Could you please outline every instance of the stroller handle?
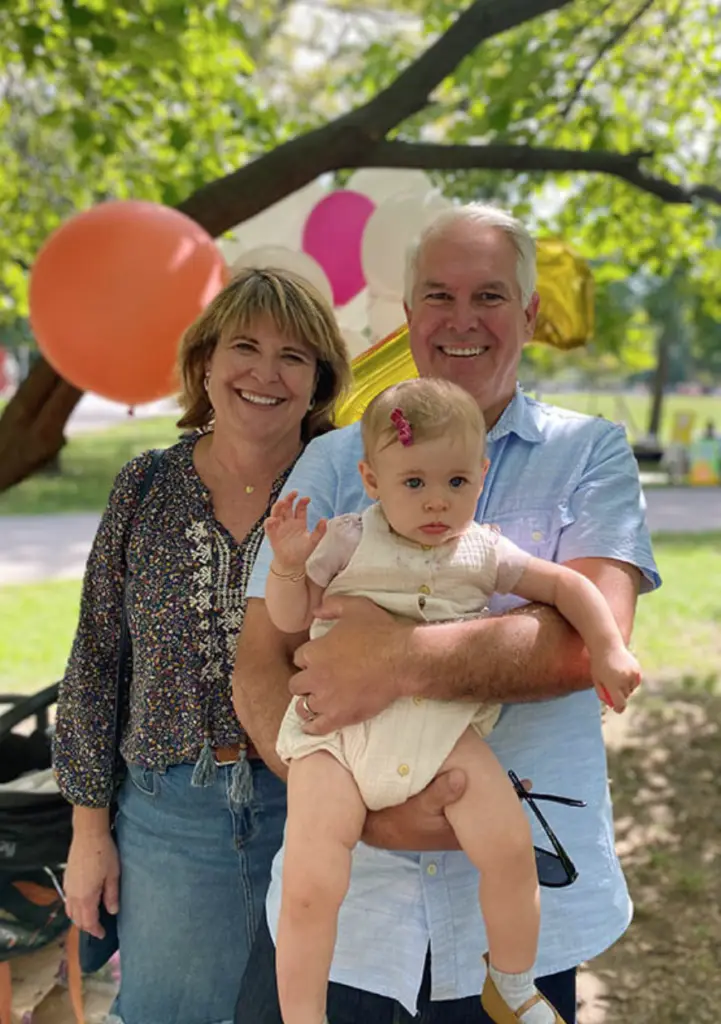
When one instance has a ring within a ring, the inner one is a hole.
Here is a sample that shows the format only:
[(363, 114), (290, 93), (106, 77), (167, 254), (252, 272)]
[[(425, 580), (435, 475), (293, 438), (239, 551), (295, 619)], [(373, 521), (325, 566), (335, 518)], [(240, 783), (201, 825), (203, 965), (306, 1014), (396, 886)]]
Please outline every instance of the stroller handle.
[(32, 695), (28, 696), (0, 694), (0, 704), (8, 703), (14, 705), (0, 716), (0, 742), (4, 739), (16, 726), (30, 716), (39, 715), (58, 700), (59, 683), (55, 683)]

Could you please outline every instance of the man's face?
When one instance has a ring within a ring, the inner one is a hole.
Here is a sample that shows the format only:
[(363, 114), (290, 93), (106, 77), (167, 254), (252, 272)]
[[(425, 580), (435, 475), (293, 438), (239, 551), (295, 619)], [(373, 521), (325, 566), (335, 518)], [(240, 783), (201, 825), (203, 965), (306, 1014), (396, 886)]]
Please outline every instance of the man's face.
[(426, 240), (419, 253), (410, 309), (406, 306), (411, 350), (420, 375), (445, 378), (461, 386), (476, 398), (489, 426), (496, 421), (514, 394), (522, 346), (533, 337), (539, 298), (534, 294), (527, 308), (523, 308), (516, 272), (518, 256), (513, 243), (501, 229), (457, 222)]

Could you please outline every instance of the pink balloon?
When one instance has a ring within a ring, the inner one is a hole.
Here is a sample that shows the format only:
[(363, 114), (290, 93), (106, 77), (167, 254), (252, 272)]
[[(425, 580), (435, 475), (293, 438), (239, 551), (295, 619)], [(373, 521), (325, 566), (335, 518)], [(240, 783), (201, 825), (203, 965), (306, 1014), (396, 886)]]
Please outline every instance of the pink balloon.
[(366, 195), (348, 190), (338, 190), (321, 199), (311, 211), (305, 223), (302, 242), (302, 249), (320, 264), (330, 281), (335, 305), (344, 305), (363, 289), (365, 281), (361, 260), (361, 241), (365, 225), (376, 206)]

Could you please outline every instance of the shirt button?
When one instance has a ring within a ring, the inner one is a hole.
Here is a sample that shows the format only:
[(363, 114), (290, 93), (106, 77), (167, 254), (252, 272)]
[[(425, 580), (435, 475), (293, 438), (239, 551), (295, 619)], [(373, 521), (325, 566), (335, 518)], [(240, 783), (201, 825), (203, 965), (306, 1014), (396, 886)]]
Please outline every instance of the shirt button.
[(430, 595), (431, 591), (429, 587), (427, 585), (423, 584), (418, 589), (418, 593), (426, 595)]
[(533, 540), (535, 541), (539, 541), (543, 539), (543, 534), (542, 532), (538, 530), (534, 530), (531, 535)]
[(437, 865), (433, 862), (427, 865), (426, 872), (429, 876), (435, 876), (437, 873)]
[(417, 695), (413, 697), (413, 700), (414, 704), (418, 705), (422, 705), (424, 698), (421, 696)]
[(398, 766), (397, 772), (400, 776), (404, 777), (408, 775), (410, 771), (410, 767), (406, 764), (402, 764)]

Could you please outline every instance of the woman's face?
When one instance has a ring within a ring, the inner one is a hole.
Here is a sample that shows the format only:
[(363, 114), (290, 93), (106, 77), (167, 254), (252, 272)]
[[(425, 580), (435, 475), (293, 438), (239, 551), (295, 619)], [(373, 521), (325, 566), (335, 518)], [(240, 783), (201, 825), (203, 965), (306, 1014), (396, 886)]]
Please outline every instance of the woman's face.
[(208, 366), (208, 393), (215, 412), (215, 431), (234, 431), (249, 439), (279, 440), (294, 433), (300, 438), (301, 423), (308, 411), (315, 388), (317, 361), (315, 353), (304, 340), (280, 334), (271, 319), (263, 317), (255, 321), (244, 331), (230, 332), (218, 343)]

